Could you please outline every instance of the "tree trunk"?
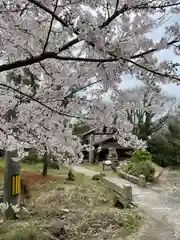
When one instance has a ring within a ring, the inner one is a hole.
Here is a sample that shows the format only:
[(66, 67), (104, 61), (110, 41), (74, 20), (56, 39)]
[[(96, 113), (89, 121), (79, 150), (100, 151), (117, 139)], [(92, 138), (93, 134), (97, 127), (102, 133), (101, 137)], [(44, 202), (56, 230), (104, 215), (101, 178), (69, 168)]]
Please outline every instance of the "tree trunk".
[(49, 154), (46, 152), (45, 151), (43, 158), (43, 167), (42, 176), (47, 176), (48, 166), (49, 158)]

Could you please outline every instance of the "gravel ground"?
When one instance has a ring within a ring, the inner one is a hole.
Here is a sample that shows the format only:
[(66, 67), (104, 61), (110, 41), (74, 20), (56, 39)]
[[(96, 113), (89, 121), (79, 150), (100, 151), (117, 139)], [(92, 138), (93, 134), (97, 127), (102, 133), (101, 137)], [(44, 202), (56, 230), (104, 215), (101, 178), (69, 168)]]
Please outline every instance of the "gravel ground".
[(129, 238), (123, 239), (126, 240), (179, 240), (180, 238), (179, 238), (174, 234), (173, 229), (166, 224), (165, 224), (154, 219), (146, 216), (147, 218), (146, 224), (139, 230), (139, 232), (135, 234), (130, 236)]

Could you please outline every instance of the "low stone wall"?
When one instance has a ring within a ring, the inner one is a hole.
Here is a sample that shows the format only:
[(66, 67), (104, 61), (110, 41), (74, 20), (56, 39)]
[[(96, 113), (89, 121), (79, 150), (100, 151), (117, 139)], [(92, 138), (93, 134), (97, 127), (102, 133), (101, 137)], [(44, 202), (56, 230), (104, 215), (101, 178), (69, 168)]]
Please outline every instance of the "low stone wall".
[(124, 185), (120, 186), (118, 183), (118, 185), (109, 180), (108, 178), (104, 177), (103, 176), (102, 180), (105, 185), (115, 193), (121, 203), (124, 207), (128, 207), (132, 202), (133, 199), (132, 194), (132, 187), (129, 185)]
[(124, 179), (140, 186), (141, 187), (146, 187), (146, 182), (145, 177), (144, 175), (140, 175), (139, 178), (132, 175), (126, 173), (122, 171), (118, 171), (119, 177), (120, 177)]

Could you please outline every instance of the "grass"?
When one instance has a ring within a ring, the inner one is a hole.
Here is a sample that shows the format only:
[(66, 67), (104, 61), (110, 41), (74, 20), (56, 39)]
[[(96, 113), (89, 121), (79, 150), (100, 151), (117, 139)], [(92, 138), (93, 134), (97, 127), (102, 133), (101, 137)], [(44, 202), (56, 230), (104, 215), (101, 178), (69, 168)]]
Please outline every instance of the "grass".
[(136, 231), (142, 223), (143, 219), (136, 210), (128, 209), (118, 209), (113, 207), (113, 194), (99, 181), (91, 181), (91, 179), (81, 174), (76, 174), (76, 179), (74, 182), (70, 182), (62, 175), (67, 173), (67, 169), (61, 170), (61, 175), (54, 170), (52, 170), (52, 174), (47, 178), (42, 178), (39, 173), (41, 169), (40, 164), (31, 168), (32, 166), (23, 165), (26, 178), (29, 179), (31, 195), (32, 195), (31, 203), (27, 207), (30, 213), (27, 217), (22, 215), (20, 219), (15, 221), (9, 221), (1, 223), (0, 228), (0, 240), (47, 240), (54, 239), (75, 240), (80, 239), (82, 240), (89, 239), (93, 240), (98, 239), (111, 239), (126, 236)]
[[(35, 172), (41, 174), (43, 167), (43, 163), (41, 162), (34, 164), (28, 164), (23, 162), (19, 163), (21, 164), (21, 172), (25, 171), (28, 172)], [(69, 169), (68, 167), (62, 167), (60, 170), (56, 169), (48, 168), (48, 175), (56, 175), (58, 176), (63, 174), (67, 174)], [(0, 162), (0, 182), (4, 181), (3, 180), (3, 171), (4, 165), (4, 161), (1, 157)]]
[(102, 172), (106, 174), (108, 176), (117, 176), (117, 173), (113, 172), (113, 171), (110, 166), (105, 167), (105, 170), (103, 171), (102, 165), (98, 163), (93, 163), (95, 164), (82, 164), (82, 166), (88, 169), (93, 170), (97, 172)]

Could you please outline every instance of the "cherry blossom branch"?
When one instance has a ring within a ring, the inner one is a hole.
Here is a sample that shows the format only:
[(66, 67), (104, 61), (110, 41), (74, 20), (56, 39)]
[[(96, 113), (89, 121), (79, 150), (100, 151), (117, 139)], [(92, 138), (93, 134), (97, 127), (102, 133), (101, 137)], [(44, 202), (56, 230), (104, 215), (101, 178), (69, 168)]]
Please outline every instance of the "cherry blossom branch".
[(168, 74), (157, 72), (159, 71), (154, 70), (140, 64), (129, 59), (121, 58), (121, 59), (130, 63), (137, 66), (138, 67), (154, 74), (162, 77), (170, 78), (180, 81), (180, 78), (176, 77), (177, 76), (172, 76)]
[(121, 14), (125, 12), (128, 8), (126, 4), (124, 4), (122, 8), (118, 10), (115, 10), (113, 14), (109, 17), (108, 18), (103, 24), (98, 27), (101, 29), (107, 26), (115, 19)]
[(0, 131), (4, 133), (6, 135), (7, 135), (6, 131), (0, 127)]
[[(52, 112), (53, 112), (59, 115), (73, 118), (82, 119), (80, 118), (84, 119), (84, 118), (84, 117), (77, 116), (68, 114), (66, 113), (60, 112), (54, 109), (47, 105), (35, 98), (17, 89), (6, 84), (0, 83), (0, 86), (5, 87), (5, 88), (13, 90), (13, 91), (18, 93), (23, 96), (24, 96), (37, 103), (44, 107)], [(90, 120), (90, 118), (86, 118), (85, 119)]]
[(53, 16), (54, 18), (55, 19), (60, 22), (63, 26), (68, 27), (68, 25), (62, 18), (58, 16), (51, 10), (40, 2), (36, 0), (27, 0), (32, 3), (38, 7), (42, 9), (46, 12)]
[[(3, 129), (0, 127), (0, 131), (3, 132), (7, 137), (8, 135), (13, 137), (20, 142), (24, 142), (24, 141), (31, 145), (32, 144), (30, 141), (29, 142), (27, 138), (25, 139), (24, 140), (19, 138), (19, 136), (12, 134), (15, 132), (11, 133), (8, 133)], [(38, 135), (33, 133), (32, 131), (28, 130), (26, 129), (28, 128), (22, 128), (22, 126), (18, 126), (18, 132), (20, 133), (19, 129), (20, 131), (20, 129), (26, 132), (31, 135), (34, 139), (39, 140)]]
[[(5, 130), (0, 127), (0, 131), (4, 133), (4, 136), (5, 134), (7, 138), (8, 135), (14, 137), (17, 141), (22, 142), (22, 140), (20, 140), (20, 138), (16, 136), (14, 136), (11, 132), (11, 134), (6, 132)], [(27, 143), (30, 143), (28, 141), (27, 139)]]
[(140, 9), (138, 10), (142, 9), (140, 10), (146, 9), (150, 9), (148, 8), (155, 9), (162, 9), (171, 7), (180, 5), (180, 2), (176, 2), (176, 3), (169, 4), (159, 5), (158, 6), (154, 5), (155, 6), (147, 5), (150, 3), (140, 4), (142, 5), (132, 7), (131, 9)]
[[(118, 59), (115, 55), (115, 58), (99, 59), (79, 58), (72, 57), (58, 56), (57, 53), (51, 52), (46, 52), (43, 54), (39, 55), (29, 58), (6, 64), (1, 65), (0, 68), (0, 72), (1, 72), (17, 68), (22, 67), (43, 61), (44, 60), (50, 58), (52, 58), (60, 60), (77, 61), (94, 62), (109, 62), (118, 61)], [(36, 0), (29, 0), (29, 2), (33, 3), (40, 8), (52, 15), (52, 16), (66, 27), (68, 27), (68, 24), (54, 13), (54, 12), (49, 9)], [(77, 38), (73, 40), (63, 46), (60, 50), (61, 51), (68, 49), (71, 46), (79, 42), (78, 38)], [(144, 55), (154, 51), (156, 51), (159, 49), (152, 49), (146, 52), (139, 54), (138, 54), (131, 57), (133, 59)], [(107, 21), (110, 23), (110, 20), (107, 20), (104, 24), (99, 27), (103, 28), (106, 24), (107, 26)], [(94, 43), (89, 43), (90, 45), (94, 47)], [(111, 21), (115, 18), (111, 16), (111, 18), (110, 16)], [(117, 11), (122, 12), (124, 11), (121, 9)], [(172, 43), (173, 45), (174, 41), (169, 43), (170, 46)], [(126, 9), (124, 5), (122, 9)], [(74, 33), (79, 34), (75, 31), (74, 29)], [(132, 63), (136, 65), (137, 66), (134, 62)], [(121, 58), (119, 59), (121, 59), (125, 59)], [(124, 60), (127, 61), (127, 59)], [(160, 73), (157, 74), (160, 75)]]
[[(101, 29), (102, 29), (108, 25), (114, 20), (121, 14), (128, 10), (137, 9), (143, 9), (148, 8), (157, 9), (161, 9), (174, 6), (180, 5), (180, 2), (176, 2), (178, 3), (169, 4), (154, 6), (149, 6), (149, 3), (138, 5), (131, 8), (128, 8), (128, 7), (125, 3), (121, 9), (115, 11), (103, 24), (98, 27)], [(59, 17), (56, 14), (41, 3), (36, 0), (29, 0), (29, 2), (33, 3), (37, 6), (45, 11), (51, 15), (64, 26), (68, 28), (68, 24)], [(75, 39), (71, 41), (58, 50), (60, 51), (59, 52), (63, 51), (67, 49), (80, 41), (78, 38), (75, 38)], [(147, 54), (160, 50), (161, 49), (155, 48), (142, 53), (135, 55), (130, 58), (133, 58), (140, 57)], [(169, 46), (180, 41), (177, 40), (174, 40), (172, 41), (166, 44)], [(77, 35), (80, 34), (75, 30), (72, 31)], [(94, 45), (93, 43), (89, 43), (90, 45), (94, 47)]]
[[(48, 44), (50, 35), (51, 33), (53, 23), (54, 19), (54, 16), (52, 16), (49, 28), (46, 41), (43, 49), (43, 54), (46, 50), (46, 48)], [(54, 9), (54, 13), (55, 13), (57, 8), (58, 0), (56, 0), (55, 6)]]
[(63, 46), (59, 48), (59, 52), (61, 52), (65, 50), (66, 50), (74, 45), (79, 42), (80, 42), (78, 38), (76, 38), (74, 39), (63, 45)]
[[(59, 100), (55, 99), (50, 101), (50, 102), (54, 102), (61, 101), (62, 103), (62, 106), (66, 107), (70, 101), (70, 100), (67, 99), (69, 99), (73, 97), (73, 95), (83, 90), (84, 90), (89, 87), (93, 85), (101, 82), (102, 80), (103, 79), (99, 80), (98, 80), (94, 82), (88, 84), (82, 87), (81, 87), (65, 96), (64, 98)], [(67, 101), (69, 102), (64, 102), (64, 101), (68, 100)], [(88, 101), (90, 101), (89, 99)], [(63, 105), (63, 101), (64, 103)]]
[(40, 62), (39, 63), (41, 67), (47, 75), (48, 76), (53, 80), (55, 80), (52, 75), (52, 73), (49, 73), (46, 69), (44, 65)]
[[(154, 48), (149, 50), (148, 50), (141, 53), (136, 54), (131, 56), (130, 58), (133, 59), (141, 57), (150, 53), (156, 52), (162, 50), (158, 48)], [(180, 39), (177, 39), (177, 38), (173, 40), (167, 43), (166, 43), (168, 47), (174, 44), (179, 42), (180, 40)]]
[(79, 88), (71, 93), (65, 96), (64, 98), (66, 98), (66, 99), (70, 97), (74, 94), (87, 88), (102, 81), (103, 80), (97, 80), (97, 81), (90, 83), (84, 86)]
[(129, 10), (133, 10), (137, 9), (141, 10), (146, 9), (160, 9), (176, 6), (180, 5), (180, 2), (174, 3), (172, 4), (168, 4), (156, 6), (150, 6), (149, 3), (148, 3), (137, 5), (133, 7), (128, 7), (127, 3), (126, 5), (125, 3), (121, 9), (117, 9), (118, 4), (118, 0), (117, 0), (116, 4), (116, 8), (113, 14), (100, 26), (98, 27), (102, 28), (106, 27), (111, 22), (116, 19), (119, 15)]
[(38, 55), (34, 57), (28, 58), (24, 60), (21, 60), (13, 62), (8, 64), (4, 64), (0, 66), (0, 72), (4, 72), (5, 71), (14, 69), (30, 65), (40, 62), (47, 59), (53, 58), (58, 60), (71, 61), (76, 61), (93, 62), (100, 63), (111, 62), (115, 62), (121, 60), (132, 63), (132, 64), (137, 66), (145, 70), (157, 75), (170, 78), (173, 78), (179, 81), (180, 81), (180, 78), (166, 74), (161, 73), (154, 70), (150, 69), (135, 62), (130, 59), (123, 58), (123, 57), (118, 58), (117, 59), (115, 55), (114, 58), (101, 59), (83, 58), (70, 57), (62, 56), (58, 56), (56, 53), (52, 52), (45, 52), (44, 54)]
[(84, 0), (81, 0), (72, 2), (68, 3), (63, 4), (65, 5), (59, 5), (58, 3), (58, 7), (65, 7), (79, 3), (83, 1)]
[(77, 57), (59, 56), (57, 53), (53, 52), (45, 52), (45, 53), (29, 58), (23, 60), (19, 60), (11, 63), (4, 64), (0, 66), (0, 72), (4, 72), (5, 71), (14, 69), (30, 65), (41, 62), (42, 61), (48, 59), (54, 59), (66, 61), (75, 61), (92, 62), (97, 62), (95, 63), (104, 62), (111, 62), (118, 61), (118, 59), (116, 58), (97, 59), (93, 58), (83, 58)]

